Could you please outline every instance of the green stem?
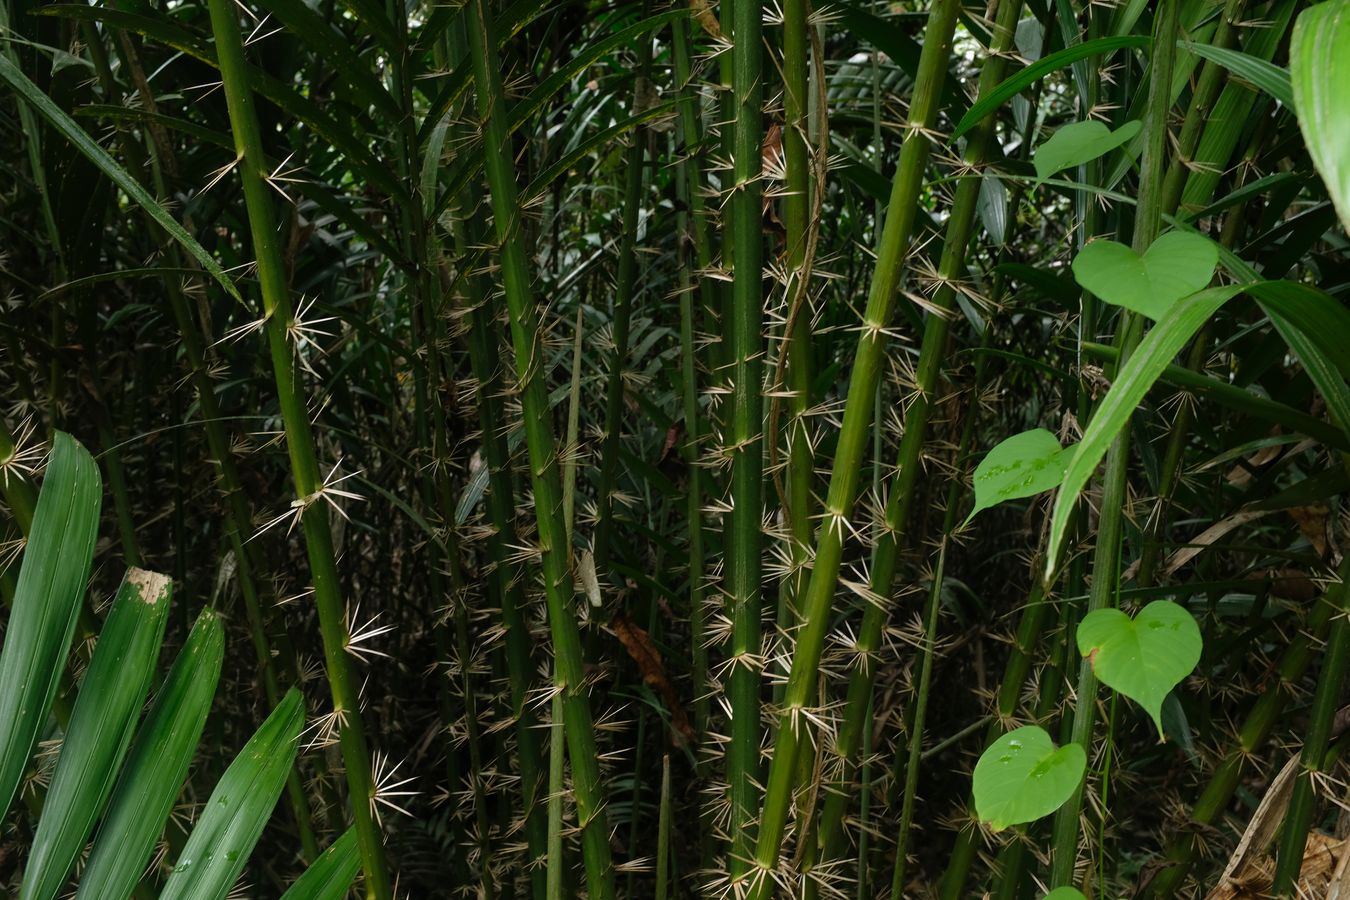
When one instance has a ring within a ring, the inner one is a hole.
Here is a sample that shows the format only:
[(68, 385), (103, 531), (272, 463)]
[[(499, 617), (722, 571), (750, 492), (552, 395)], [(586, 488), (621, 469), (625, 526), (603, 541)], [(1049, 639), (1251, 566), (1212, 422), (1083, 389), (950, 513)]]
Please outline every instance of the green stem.
[[(611, 325), (612, 344), (606, 392), (606, 408), (597, 495), (597, 515), (593, 545), (594, 559), (598, 575), (605, 577), (609, 567), (613, 525), (613, 495), (615, 491), (622, 434), (622, 415), (624, 403), (624, 385), (623, 370), (628, 358), (630, 329), (638, 269), (636, 250), (637, 234), (643, 198), (645, 136), (640, 128), (631, 135), (625, 167), (625, 184), (616, 286)], [(650, 66), (652, 42), (649, 36), (642, 36), (637, 74), (635, 78), (632, 108), (636, 107), (647, 80)], [(643, 18), (648, 11), (644, 1)]]
[[(1152, 66), (1141, 165), (1142, 175), (1133, 236), (1134, 251), (1142, 255), (1157, 235), (1161, 226), (1162, 176), (1167, 157), (1167, 118), (1170, 107), (1170, 88), (1178, 25), (1178, 0), (1162, 0), (1155, 19)], [(1115, 604), (1124, 527), (1124, 509), (1128, 502), (1128, 472), (1130, 449), (1130, 426), (1127, 421), (1107, 452), (1093, 562), (1093, 573), (1087, 613)], [(1053, 850), (1050, 886), (1055, 887), (1073, 885), (1085, 782), (1081, 784), (1056, 814), (1053, 829)], [(1096, 712), (1097, 679), (1088, 659), (1080, 663), (1071, 733), (1072, 739), (1090, 755)], [(1142, 322), (1123, 311), (1118, 324), (1118, 340), (1124, 361), (1138, 343)]]
[(484, 137), (485, 168), (489, 184), (494, 224), (501, 255), (501, 272), (508, 306), (517, 377), (522, 404), (549, 623), (553, 643), (555, 688), (561, 693), (566, 735), (589, 892), (597, 900), (613, 900), (615, 887), (598, 756), (574, 604), (573, 577), (568, 565), (557, 450), (544, 378), (542, 338), (521, 227), (511, 148), (506, 128), (506, 107), (500, 63), (484, 0), (469, 0), (465, 7), (479, 113)]
[[(866, 604), (855, 650), (863, 662), (852, 671), (835, 749), (839, 764), (846, 774), (854, 763), (861, 734), (869, 725), (865, 715), (875, 675), (874, 655), (880, 651), (901, 544), (919, 484), (922, 451), (946, 353), (949, 334), (957, 296), (956, 285), (965, 270), (966, 249), (973, 235), (978, 205), (980, 178), (965, 178), (959, 183), (951, 208), (938, 269), (939, 286), (931, 301), (932, 309), (926, 319), (915, 376), (915, 392), (906, 409), (903, 432), (897, 454), (896, 473), (889, 489), (882, 527), (872, 556), (869, 591), (883, 601)], [(1022, 7), (1021, 0), (1001, 0), (990, 55), (980, 76), (980, 94), (987, 94), (1001, 81), (1005, 66), (1004, 53), (1012, 44), (1015, 26)], [(832, 860), (842, 844), (842, 823), (848, 800), (846, 791), (828, 791), (815, 842), (823, 861)], [(965, 156), (967, 164), (978, 165), (986, 162), (995, 130), (992, 117), (972, 129)]]
[(334, 712), (339, 724), (339, 740), (350, 796), (349, 803), (361, 853), (367, 895), (375, 900), (392, 900), (392, 890), (381, 835), (372, 810), (374, 799), (370, 756), (360, 714), (359, 685), (347, 648), (349, 638), (326, 501), (313, 436), (297, 370), (295, 350), (287, 334), (294, 320), (283, 257), (275, 225), (259, 126), (248, 76), (236, 6), (229, 0), (210, 0), (210, 14), (235, 143), (262, 295), (267, 338), (309, 562)]
[(1345, 697), (1343, 690), (1347, 670), (1350, 666), (1350, 577), (1350, 560), (1345, 560), (1337, 573), (1338, 582), (1328, 594), (1328, 601), (1333, 607), (1333, 619), (1301, 752), (1300, 767), (1284, 820), (1280, 837), (1272, 892), (1275, 897), (1293, 897), (1303, 862), (1315, 802), (1313, 776), (1326, 771), (1325, 760), (1337, 711)]
[(884, 361), (885, 345), (904, 260), (907, 255), (936, 118), (960, 2), (937, 0), (930, 10), (910, 112), (909, 124), (893, 186), (857, 347), (824, 510), (824, 522), (818, 534), (812, 571), (800, 609), (802, 624), (798, 631), (765, 794), (755, 861), (761, 872), (752, 887), (751, 900), (762, 900), (771, 889), (771, 874), (778, 864), (797, 774), (797, 757), (808, 721), (805, 712), (813, 697), (843, 554), (844, 538), (858, 498), (858, 482), (870, 437), (874, 401)]
[(734, 119), (732, 186), (728, 204), (732, 219), (732, 299), (727, 331), (730, 404), (723, 449), (731, 464), (730, 511), (726, 528), (726, 612), (732, 623), (729, 678), (730, 738), (726, 762), (731, 809), (729, 874), (733, 884), (739, 884), (751, 870), (750, 859), (754, 848), (753, 827), (759, 811), (760, 746), (763, 737), (760, 721), (760, 683), (763, 478), (763, 317), (764, 313), (762, 216), (763, 58), (761, 0), (736, 0), (733, 6), (732, 96)]

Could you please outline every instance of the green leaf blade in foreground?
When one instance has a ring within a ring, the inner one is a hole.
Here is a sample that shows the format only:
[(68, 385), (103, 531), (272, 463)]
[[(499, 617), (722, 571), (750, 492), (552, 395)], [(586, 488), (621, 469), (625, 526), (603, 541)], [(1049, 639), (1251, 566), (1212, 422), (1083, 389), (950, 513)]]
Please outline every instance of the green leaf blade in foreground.
[(1042, 899), (1044, 900), (1086, 900), (1083, 894), (1077, 888), (1065, 886), (1054, 889)]
[(82, 154), (139, 205), (210, 273), (231, 297), (243, 302), (233, 282), (212, 255), (206, 250), (129, 174), (67, 114), (62, 110), (7, 58), (0, 54), (0, 80), (4, 81)]
[(1078, 284), (1107, 302), (1142, 314), (1160, 322), (1180, 299), (1200, 291), (1208, 285), (1218, 263), (1218, 248), (1206, 238), (1189, 232), (1171, 231), (1161, 236), (1140, 256), (1129, 247), (1113, 241), (1099, 240), (1086, 244), (1073, 261), (1072, 268)]
[(33, 841), (20, 893), (20, 900), (52, 900), (61, 891), (109, 796), (139, 719), (158, 657), (170, 603), (171, 583), (167, 576), (132, 567), (127, 572), (97, 642), (87, 673), (82, 681)]
[(1036, 186), (1059, 171), (1077, 166), (1098, 158), (1131, 140), (1140, 131), (1141, 122), (1137, 120), (1126, 122), (1113, 132), (1105, 123), (1090, 119), (1065, 125), (1056, 130), (1051, 137), (1038, 147), (1033, 158), (1033, 164), (1037, 173)]
[(200, 614), (161, 688), (130, 750), (80, 882), (76, 900), (124, 900), (131, 895), (153, 853), (186, 776), (212, 704), (221, 669), (224, 645), (223, 630), (218, 613), (208, 607)]
[(159, 900), (223, 900), (233, 886), (277, 803), (295, 756), (304, 719), (304, 708), (299, 690), (292, 688), (236, 757), (218, 783), (195, 826), (161, 894)]
[(360, 858), (356, 832), (349, 828), (340, 838), (324, 851), (296, 882), (283, 894), (281, 900), (341, 900), (345, 897), (360, 868)]
[(1129, 420), (1131, 414), (1167, 366), (1206, 321), (1229, 300), (1244, 290), (1246, 286), (1224, 286), (1201, 291), (1176, 303), (1167, 317), (1152, 329), (1122, 368), (1091, 421), (1071, 460), (1052, 512), (1050, 539), (1046, 562), (1045, 579), (1048, 583), (1054, 578), (1063, 551), (1072, 510), (1080, 494), (1116, 436)]
[(1329, 0), (1304, 10), (1295, 22), (1290, 49), (1290, 67), (1297, 119), (1316, 169), (1326, 185), (1343, 225), (1350, 231), (1350, 106), (1346, 102), (1346, 88), (1350, 83), (1350, 55), (1345, 50), (1350, 44), (1350, 0)]
[(1081, 782), (1086, 765), (1086, 756), (1081, 746), (1071, 743), (1056, 749), (1049, 735), (1039, 726), (1025, 726), (1003, 735), (981, 755), (973, 773), (973, 790), (977, 815), (996, 831), (1041, 818), (1057, 810), (1073, 793)]
[(1009, 500), (1033, 496), (1056, 487), (1061, 483), (1073, 450), (1062, 448), (1057, 438), (1046, 429), (1035, 429), (1007, 438), (992, 449), (976, 468), (973, 478), (975, 505), (967, 519), (967, 523), (981, 511)]
[(102, 498), (102, 481), (92, 456), (71, 436), (60, 431), (54, 435), (52, 456), (44, 478), (23, 559), (0, 659), (0, 815), (7, 811), (26, 768), (39, 731), (52, 705), (70, 646), (92, 561)]
[(1160, 600), (1149, 604), (1133, 619), (1119, 609), (1099, 609), (1088, 614), (1078, 626), (1076, 640), (1080, 654), (1090, 660), (1094, 672), (1099, 680), (1140, 704), (1149, 713), (1163, 738), (1162, 705), (1170, 691), (1193, 671), (1200, 658), (1203, 643), (1199, 627), (1190, 613), (1176, 603)]

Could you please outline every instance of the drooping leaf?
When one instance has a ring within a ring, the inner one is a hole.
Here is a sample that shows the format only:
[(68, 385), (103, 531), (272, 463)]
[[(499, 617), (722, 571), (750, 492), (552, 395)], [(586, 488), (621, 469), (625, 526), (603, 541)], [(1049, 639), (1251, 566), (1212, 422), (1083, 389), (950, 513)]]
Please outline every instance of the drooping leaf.
[(1193, 671), (1200, 658), (1202, 643), (1199, 627), (1188, 611), (1172, 601), (1159, 600), (1146, 605), (1133, 620), (1121, 610), (1112, 608), (1095, 610), (1084, 617), (1076, 632), (1076, 641), (1080, 654), (1090, 660), (1094, 672), (1099, 680), (1137, 702), (1150, 714), (1163, 738), (1162, 705), (1169, 692)]
[(1350, 44), (1350, 0), (1330, 0), (1305, 8), (1296, 21), (1290, 47), (1290, 60), (1293, 94), (1299, 124), (1315, 167), (1325, 183), (1343, 224), (1350, 230), (1350, 107), (1347, 103), (1346, 91), (1350, 81), (1350, 55), (1345, 50)]
[(1218, 261), (1218, 249), (1208, 239), (1192, 233), (1172, 231), (1164, 234), (1152, 243), (1141, 257), (1129, 247), (1114, 241), (1098, 240), (1086, 244), (1074, 260), (1072, 266), (1075, 278), (1081, 286), (1107, 302), (1141, 313), (1160, 322), (1180, 299), (1203, 289), (1211, 279)]
[(275, 806), (295, 756), (304, 719), (304, 708), (299, 690), (292, 688), (229, 766), (207, 802), (160, 895), (160, 900), (222, 900), (234, 885)]
[(1177, 302), (1168, 316), (1152, 329), (1123, 367), (1094, 415), (1074, 453), (1053, 509), (1045, 575), (1048, 581), (1055, 574), (1064, 545), (1071, 513), (1078, 497), (1115, 437), (1128, 422), (1131, 414), (1166, 367), (1198, 330), (1224, 303), (1244, 290), (1244, 286), (1225, 286), (1201, 291)]
[(209, 607), (201, 612), (174, 664), (154, 700), (150, 710), (129, 751), (79, 885), (77, 900), (124, 900), (131, 895), (153, 853), (185, 779), (212, 704), (223, 658), (223, 631), (219, 615)]
[(1032, 162), (1037, 173), (1037, 185), (1058, 172), (1096, 159), (1131, 140), (1140, 131), (1141, 123), (1137, 120), (1127, 122), (1113, 131), (1105, 123), (1091, 119), (1065, 125), (1056, 130), (1053, 135), (1037, 148)]
[(228, 294), (243, 302), (233, 282), (212, 255), (194, 239), (162, 205), (157, 201), (67, 114), (5, 56), (0, 53), (0, 76), (13, 90), (81, 153), (152, 217), (161, 227), (193, 256), (217, 281)]
[(1041, 818), (1057, 810), (1073, 793), (1081, 783), (1086, 763), (1085, 753), (1079, 744), (1068, 744), (1057, 749), (1049, 735), (1039, 726), (1025, 726), (1003, 735), (981, 755), (973, 773), (973, 790), (977, 815), (996, 831)]
[(973, 479), (976, 504), (966, 521), (973, 519), (978, 512), (1009, 500), (1032, 496), (1056, 487), (1061, 483), (1074, 448), (1062, 448), (1054, 434), (1044, 429), (1035, 429), (1007, 438), (992, 449), (976, 468)]
[(21, 900), (51, 900), (59, 894), (114, 786), (141, 713), (158, 657), (170, 601), (171, 583), (167, 576), (132, 567), (126, 574), (105, 623), (77, 697), (32, 844), (20, 893)]
[(281, 900), (341, 900), (345, 897), (360, 867), (360, 858), (356, 830), (348, 829), (342, 836), (325, 850), (304, 873), (282, 896)]
[(0, 654), (0, 814), (8, 810), (27, 765), (39, 732), (53, 703), (72, 640), (93, 557), (102, 498), (102, 482), (94, 459), (72, 436), (57, 431), (30, 530)]

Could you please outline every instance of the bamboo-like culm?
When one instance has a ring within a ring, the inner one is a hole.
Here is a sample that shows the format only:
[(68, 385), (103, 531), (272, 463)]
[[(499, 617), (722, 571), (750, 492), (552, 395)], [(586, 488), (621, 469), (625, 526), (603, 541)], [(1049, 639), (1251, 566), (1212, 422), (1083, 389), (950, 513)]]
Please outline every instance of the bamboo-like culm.
[(915, 218), (948, 62), (959, 2), (936, 0), (930, 11), (908, 121), (907, 132), (894, 181), (858, 342), (810, 578), (798, 608), (802, 622), (796, 633), (791, 668), (778, 725), (755, 853), (756, 872), (750, 895), (757, 900), (769, 895), (782, 848), (796, 778), (797, 758), (809, 724), (805, 714), (813, 696), (843, 554), (843, 545), (857, 500), (863, 459), (870, 441), (875, 397), (883, 365), (886, 337)]
[(359, 682), (347, 650), (349, 637), (323, 480), (290, 331), (295, 322), (282, 252), (275, 226), (268, 176), (253, 95), (250, 89), (237, 8), (230, 0), (210, 0), (210, 14), (249, 221), (263, 305), (263, 319), (297, 498), (294, 505), (303, 530), (320, 626), (327, 676), (338, 726), (338, 737), (348, 785), (351, 816), (359, 839), (367, 896), (379, 900), (393, 900), (382, 837), (372, 809), (375, 794), (370, 757), (360, 711)]
[[(936, 289), (931, 300), (915, 372), (915, 391), (906, 409), (895, 474), (889, 487), (884, 518), (871, 563), (869, 589), (873, 596), (884, 600), (867, 604), (855, 647), (861, 659), (869, 659), (880, 650), (903, 535), (914, 502), (929, 421), (937, 395), (958, 288), (977, 214), (980, 179), (972, 175), (959, 181), (944, 236)], [(872, 691), (875, 667), (861, 664), (850, 675), (847, 699), (835, 744), (836, 762), (846, 772), (853, 766), (863, 731), (869, 726), (865, 713)], [(986, 95), (1001, 81), (1022, 3), (1018, 0), (1001, 0), (995, 22), (990, 54), (981, 73), (980, 96)], [(827, 791), (814, 845), (824, 862), (834, 858), (842, 844), (841, 825), (848, 801), (847, 792)], [(972, 128), (964, 159), (973, 170), (987, 161), (996, 123), (991, 117)]]
[[(1178, 0), (1162, 0), (1156, 13), (1141, 168), (1142, 173), (1132, 241), (1134, 251), (1142, 255), (1159, 233), (1161, 222), (1162, 181), (1168, 156), (1168, 115), (1171, 105), (1171, 81), (1179, 17)], [(1130, 449), (1130, 430), (1127, 422), (1107, 451), (1098, 525), (1092, 563), (1093, 574), (1086, 613), (1114, 606), (1118, 589), (1125, 508), (1128, 501), (1128, 472)], [(1050, 883), (1052, 887), (1073, 885), (1086, 778), (1054, 817)], [(1070, 737), (1091, 756), (1098, 683), (1090, 660), (1080, 661)], [(1117, 340), (1123, 364), (1138, 341), (1142, 322), (1123, 310), (1117, 324)]]
[[(629, 352), (629, 337), (638, 276), (637, 235), (642, 205), (645, 164), (645, 133), (637, 128), (631, 136), (624, 169), (625, 177), (611, 333), (603, 440), (601, 445), (597, 508), (593, 546), (594, 560), (598, 574), (607, 578), (613, 531), (613, 498), (616, 488), (622, 433), (622, 415), (624, 403), (624, 383), (623, 372)], [(634, 81), (632, 111), (636, 114), (648, 77), (653, 39), (644, 34), (639, 52), (639, 62)]]
[(726, 415), (722, 449), (730, 463), (730, 507), (724, 535), (726, 613), (731, 622), (731, 641), (728, 649), (730, 734), (726, 763), (730, 805), (730, 844), (727, 868), (733, 885), (748, 874), (754, 843), (753, 830), (759, 807), (760, 750), (761, 594), (763, 535), (763, 407), (764, 297), (762, 220), (763, 60), (763, 14), (761, 0), (737, 0), (733, 6), (732, 101), (734, 112), (732, 176), (728, 206), (732, 217), (731, 238), (735, 254), (723, 253), (732, 259), (732, 297), (726, 329), (729, 337), (726, 362), (731, 405)]
[(484, 145), (484, 160), (509, 316), (531, 477), (549, 625), (553, 644), (555, 690), (560, 694), (576, 810), (581, 830), (583, 856), (590, 895), (598, 900), (613, 900), (614, 876), (594, 728), (583, 667), (581, 641), (574, 609), (574, 583), (568, 562), (557, 447), (552, 425), (543, 368), (543, 344), (521, 227), (518, 193), (506, 123), (507, 109), (498, 54), (484, 0), (470, 0), (464, 7)]

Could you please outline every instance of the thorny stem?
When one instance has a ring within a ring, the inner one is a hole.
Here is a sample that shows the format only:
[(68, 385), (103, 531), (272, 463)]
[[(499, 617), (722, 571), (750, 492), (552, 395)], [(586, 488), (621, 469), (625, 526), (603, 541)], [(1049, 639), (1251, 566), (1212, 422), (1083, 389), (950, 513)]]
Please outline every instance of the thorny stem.
[(392, 889), (381, 835), (371, 808), (374, 796), (370, 756), (361, 719), (358, 683), (347, 648), (349, 640), (327, 504), (320, 495), (323, 483), (289, 332), (293, 314), (282, 254), (276, 231), (259, 126), (248, 78), (236, 6), (229, 0), (210, 0), (209, 7), (249, 219), (266, 321), (266, 332), (296, 493), (302, 505), (300, 515), (310, 567), (334, 712), (339, 721), (339, 741), (350, 794), (349, 802), (361, 852), (367, 896), (376, 900), (392, 900)]
[(556, 441), (553, 431), (544, 376), (539, 318), (530, 283), (529, 264), (523, 241), (512, 155), (506, 125), (506, 110), (500, 63), (484, 0), (471, 0), (465, 5), (479, 116), (483, 130), (485, 165), (510, 322), (520, 396), (522, 404), (549, 623), (553, 643), (555, 688), (561, 694), (576, 809), (582, 835), (583, 855), (590, 895), (597, 900), (613, 900), (615, 888), (604, 797), (574, 601), (573, 579), (568, 564)]

